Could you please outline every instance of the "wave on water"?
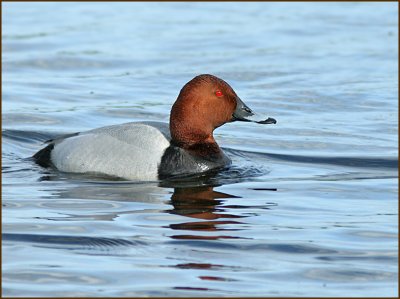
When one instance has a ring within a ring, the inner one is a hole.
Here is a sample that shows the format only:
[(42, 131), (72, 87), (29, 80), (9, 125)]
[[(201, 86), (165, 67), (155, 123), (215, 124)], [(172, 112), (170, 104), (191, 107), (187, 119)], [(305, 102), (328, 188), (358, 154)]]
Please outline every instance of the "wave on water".
[(72, 236), (46, 235), (36, 234), (2, 233), (2, 240), (6, 242), (22, 242), (34, 244), (53, 248), (55, 247), (63, 249), (68, 249), (72, 250), (76, 249), (97, 250), (103, 251), (106, 250), (110, 250), (115, 247), (128, 246), (147, 245), (142, 241), (131, 241), (123, 239), (119, 239), (100, 237)]
[(29, 131), (17, 130), (7, 129), (2, 131), (2, 138), (6, 138), (13, 141), (32, 144), (32, 143), (43, 142), (44, 142), (54, 137), (59, 135), (55, 133), (41, 132)]
[(293, 155), (270, 153), (252, 152), (248, 151), (228, 149), (224, 149), (229, 153), (240, 156), (245, 156), (249, 157), (254, 156), (258, 158), (264, 158), (294, 163), (315, 164), (321, 164), (341, 166), (364, 168), (394, 169), (398, 169), (398, 159), (394, 158), (361, 157), (344, 157), (338, 156), (332, 157), (326, 156), (313, 156)]

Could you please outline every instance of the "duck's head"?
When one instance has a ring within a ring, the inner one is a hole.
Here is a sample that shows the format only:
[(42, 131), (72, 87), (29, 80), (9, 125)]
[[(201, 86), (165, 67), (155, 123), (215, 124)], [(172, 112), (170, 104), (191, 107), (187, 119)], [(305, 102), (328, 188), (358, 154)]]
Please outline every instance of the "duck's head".
[(212, 134), (214, 129), (228, 122), (238, 121), (255, 122), (261, 124), (276, 124), (275, 119), (258, 115), (243, 102), (228, 83), (214, 75), (204, 74), (195, 77), (183, 86), (176, 101), (172, 107), (170, 117), (170, 128), (172, 140), (178, 144), (191, 145), (196, 143), (209, 142), (215, 142)]

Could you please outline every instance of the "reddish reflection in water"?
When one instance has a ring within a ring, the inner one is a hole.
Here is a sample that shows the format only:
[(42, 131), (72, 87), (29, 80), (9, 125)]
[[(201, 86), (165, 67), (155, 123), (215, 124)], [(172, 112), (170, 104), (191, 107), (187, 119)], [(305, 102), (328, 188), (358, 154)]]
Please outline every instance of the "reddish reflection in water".
[(218, 213), (224, 211), (223, 207), (218, 207), (223, 201), (218, 199), (235, 198), (240, 198), (236, 196), (220, 192), (214, 191), (212, 186), (203, 186), (201, 187), (176, 188), (171, 198), (171, 203), (175, 209), (168, 211), (171, 213), (193, 218), (208, 219), (208, 220), (222, 218), (241, 218), (241, 216)]
[(173, 239), (184, 239), (189, 240), (187, 239), (194, 240), (211, 240), (228, 239), (246, 239), (241, 237), (228, 236), (224, 235), (212, 236), (192, 235), (173, 235), (169, 237)]
[(213, 276), (199, 276), (200, 279), (203, 280), (220, 281), (236, 281), (238, 280), (223, 277)]
[(186, 264), (181, 264), (175, 265), (175, 267), (183, 269), (200, 269), (204, 270), (215, 269), (220, 269), (226, 267), (222, 265), (221, 265), (206, 263), (184, 263)]
[[(220, 192), (214, 191), (212, 186), (202, 186), (200, 187), (185, 187), (175, 188), (174, 192), (171, 198), (171, 204), (173, 205), (174, 209), (166, 211), (169, 213), (175, 214), (197, 219), (202, 219), (206, 221), (185, 222), (174, 224), (170, 224), (168, 227), (174, 230), (196, 231), (201, 232), (226, 231), (233, 231), (240, 230), (240, 228), (224, 227), (228, 225), (230, 226), (240, 224), (244, 224), (244, 222), (236, 221), (231, 219), (243, 218), (247, 216), (236, 215), (224, 212), (226, 210), (222, 205), (223, 199), (240, 197)], [(199, 235), (184, 234), (180, 235), (172, 235), (171, 238), (176, 239), (212, 240), (225, 239), (236, 239), (241, 237), (225, 235)]]

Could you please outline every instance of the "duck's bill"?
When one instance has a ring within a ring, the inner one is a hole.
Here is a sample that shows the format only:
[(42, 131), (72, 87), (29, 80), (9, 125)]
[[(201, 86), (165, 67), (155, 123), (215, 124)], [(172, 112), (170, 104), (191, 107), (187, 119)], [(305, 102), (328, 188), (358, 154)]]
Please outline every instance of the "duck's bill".
[(232, 116), (232, 121), (242, 121), (253, 122), (261, 124), (275, 124), (278, 122), (273, 118), (272, 118), (259, 114), (255, 113), (245, 104), (239, 99), (241, 98), (237, 98), (237, 105), (235, 110)]

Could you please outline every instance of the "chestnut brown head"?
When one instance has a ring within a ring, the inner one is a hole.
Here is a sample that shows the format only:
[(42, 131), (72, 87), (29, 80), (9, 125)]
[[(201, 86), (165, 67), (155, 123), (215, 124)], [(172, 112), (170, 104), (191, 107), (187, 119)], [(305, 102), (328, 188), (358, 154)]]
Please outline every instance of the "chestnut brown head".
[(172, 141), (178, 144), (192, 145), (196, 143), (215, 142), (212, 134), (214, 129), (228, 122), (237, 120), (246, 121), (252, 121), (260, 123), (276, 123), (274, 119), (269, 118), (263, 121), (258, 121), (250, 118), (255, 115), (251, 109), (245, 105), (237, 95), (230, 85), (223, 80), (212, 75), (204, 74), (196, 77), (183, 86), (176, 101), (172, 107), (170, 117), (170, 129)]

